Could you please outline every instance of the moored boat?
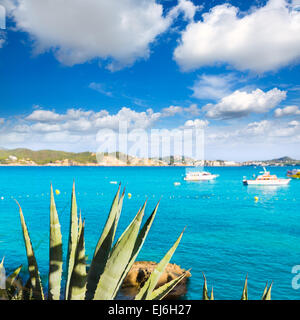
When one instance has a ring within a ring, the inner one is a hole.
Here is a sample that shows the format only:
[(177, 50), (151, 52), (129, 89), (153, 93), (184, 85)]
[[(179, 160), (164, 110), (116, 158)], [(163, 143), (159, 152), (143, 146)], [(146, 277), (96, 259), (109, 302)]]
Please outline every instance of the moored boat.
[(219, 176), (219, 175), (208, 173), (210, 172), (200, 171), (189, 171), (191, 172), (187, 172), (186, 177), (185, 175), (184, 180), (189, 181), (206, 181), (213, 180)]
[(289, 170), (287, 173), (287, 177), (295, 179), (300, 179), (300, 169), (292, 169), (294, 170)]
[(289, 184), (289, 183), (291, 179), (281, 178), (279, 178), (275, 175), (271, 175), (270, 172), (263, 168), (264, 170), (264, 172), (260, 175), (253, 179), (248, 179), (244, 178), (243, 180), (243, 184), (246, 185), (255, 185), (274, 186), (285, 185)]

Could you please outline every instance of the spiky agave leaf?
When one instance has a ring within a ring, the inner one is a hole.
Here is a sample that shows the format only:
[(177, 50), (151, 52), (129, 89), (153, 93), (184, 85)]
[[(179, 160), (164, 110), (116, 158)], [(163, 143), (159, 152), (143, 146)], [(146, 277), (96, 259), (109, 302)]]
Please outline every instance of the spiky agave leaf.
[(115, 296), (116, 288), (118, 287), (120, 280), (126, 267), (131, 259), (134, 248), (143, 217), (145, 206), (138, 213), (131, 223), (124, 232), (116, 243), (112, 249), (111, 253), (106, 264), (104, 271), (99, 280), (94, 296), (94, 300), (112, 300)]
[(247, 274), (245, 281), (242, 295), (241, 300), (248, 300), (248, 291), (247, 280), (248, 276)]
[(82, 222), (81, 209), (79, 213), (78, 228), (78, 242), (80, 237), (82, 226)]
[(110, 211), (105, 225), (96, 247), (89, 271), (88, 273), (86, 299), (89, 300), (93, 299), (100, 277), (103, 273), (111, 250), (115, 235), (117, 225), (121, 211), (124, 195), (124, 191), (120, 200), (120, 190), (121, 186), (120, 184), (118, 190), (112, 203)]
[(53, 188), (51, 184), (50, 201), (50, 230), (49, 253), (49, 259), (50, 263), (49, 270), (49, 275), (48, 298), (50, 300), (59, 300), (60, 298), (62, 271), (63, 262), (62, 257), (62, 239), (61, 228), (56, 208), (54, 197)]
[(262, 298), (262, 300), (271, 300), (271, 291), (273, 283), (273, 281), (270, 286), (267, 290), (265, 288), (266, 293), (265, 291), (264, 294)]
[(17, 283), (17, 278), (22, 268), (22, 265), (15, 270), (6, 278), (6, 287), (7, 295), (12, 299), (16, 292), (16, 289), (18, 292), (22, 291), (22, 285), (20, 282), (18, 286)]
[(75, 182), (73, 182), (72, 194), (71, 201), (71, 207), (70, 224), (69, 241), (68, 245), (67, 262), (67, 274), (65, 292), (65, 299), (68, 300), (69, 294), (69, 285), (74, 265), (76, 249), (78, 241), (78, 223), (77, 206), (75, 188)]
[(30, 277), (25, 284), (24, 288), (23, 286), (22, 295), (22, 300), (32, 300), (33, 298), (33, 291), (31, 286), (31, 282)]
[[(119, 195), (118, 210), (118, 212), (117, 210), (115, 221), (114, 227), (113, 242), (114, 240), (114, 239), (116, 232), (119, 221), (123, 206), (123, 203), (125, 195), (125, 188), (124, 188), (122, 193), (120, 197)], [(120, 185), (121, 187), (121, 184)]]
[(264, 291), (262, 295), (262, 301), (267, 292), (268, 288), (268, 282), (266, 282), (266, 287), (265, 285)]
[[(1, 288), (0, 286), (0, 300), (8, 300), (8, 297), (6, 289), (5, 281), (5, 279), (1, 279), (1, 278), (0, 279), (2, 283), (2, 280), (5, 286), (4, 288)], [(1, 277), (4, 276), (3, 272), (4, 264), (4, 258), (3, 258), (0, 264), (0, 278)]]
[(149, 300), (161, 300), (165, 297), (182, 281), (187, 275), (190, 270), (186, 271), (179, 276), (177, 278), (170, 281), (165, 284), (152, 292), (150, 296)]
[(207, 283), (206, 278), (204, 273), (203, 272), (204, 283), (203, 287), (203, 291), (202, 300), (210, 300), (208, 294)]
[(213, 287), (212, 287), (210, 300), (214, 300), (214, 296)]
[(70, 283), (69, 292), (70, 290), (69, 300), (84, 300), (86, 291), (86, 280), (87, 276), (86, 267), (85, 252), (85, 248), (84, 231), (85, 223), (83, 220), (82, 226), (80, 232), (79, 239), (76, 251), (75, 257), (75, 261)]
[(41, 281), (40, 277), (37, 263), (31, 241), (27, 226), (24, 217), (21, 207), (18, 202), (17, 203), (19, 207), (20, 217), (22, 228), (24, 241), (26, 249), (27, 256), (28, 262), (28, 267), (30, 278), (30, 286), (32, 290), (32, 298), (38, 300), (44, 300), (44, 295)]
[(18, 276), (23, 266), (21, 265), (13, 271), (6, 279), (6, 286), (8, 287), (12, 285), (13, 285), (14, 282)]
[(159, 204), (159, 201), (152, 213), (149, 217), (140, 231), (137, 238), (132, 254), (131, 258), (127, 266), (124, 270), (123, 274), (120, 279), (118, 285), (115, 290), (114, 297), (117, 293), (124, 279), (130, 270), (136, 259), (144, 243), (149, 232), (157, 212)]
[(144, 285), (140, 290), (138, 294), (136, 295), (135, 300), (149, 300), (152, 293), (154, 291), (157, 284), (166, 267), (171, 259), (174, 253), (180, 242), (183, 235), (184, 230), (180, 235), (179, 237), (171, 248), (164, 257), (159, 263), (151, 274), (150, 276)]

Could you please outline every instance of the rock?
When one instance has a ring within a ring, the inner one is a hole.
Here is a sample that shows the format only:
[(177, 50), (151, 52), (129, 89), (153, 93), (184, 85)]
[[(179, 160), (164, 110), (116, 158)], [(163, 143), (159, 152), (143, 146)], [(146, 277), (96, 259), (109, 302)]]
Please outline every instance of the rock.
[[(156, 262), (142, 261), (140, 262), (135, 262), (127, 275), (124, 280), (122, 286), (121, 291), (122, 295), (134, 297), (138, 293), (139, 289), (143, 286), (156, 266)], [(169, 263), (166, 268), (165, 271), (160, 278), (156, 287), (157, 288), (172, 280), (176, 279), (179, 276), (186, 271), (179, 266), (175, 264), (171, 264)], [(191, 277), (191, 273), (189, 271), (187, 275), (167, 296), (166, 299), (175, 299), (180, 297), (186, 294), (187, 290), (186, 286), (188, 278)]]

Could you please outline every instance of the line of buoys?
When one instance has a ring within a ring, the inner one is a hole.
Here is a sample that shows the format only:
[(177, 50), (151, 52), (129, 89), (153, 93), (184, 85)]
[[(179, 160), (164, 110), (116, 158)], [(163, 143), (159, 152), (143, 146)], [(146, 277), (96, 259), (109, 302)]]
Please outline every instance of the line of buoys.
[[(234, 201), (235, 200), (240, 201), (244, 200), (247, 201), (252, 199), (256, 202), (258, 202), (262, 199), (258, 196), (254, 196), (253, 199), (250, 194), (248, 197), (233, 197), (227, 196), (223, 197), (211, 195), (202, 195), (196, 194), (192, 195), (172, 194), (156, 195), (158, 194), (136, 194), (135, 197), (138, 198), (142, 197), (151, 198), (159, 197), (161, 198), (166, 197), (170, 199), (188, 199), (192, 200), (199, 199), (209, 199)], [(43, 194), (24, 195), (20, 195), (12, 196), (4, 194), (0, 196), (0, 200), (10, 199), (14, 199), (19, 198), (19, 199), (26, 198), (37, 198), (42, 197), (49, 196), (49, 193), (41, 193)], [(270, 198), (263, 198), (262, 201), (291, 201), (295, 202), (300, 200), (296, 198), (289, 198), (291, 199), (286, 198), (280, 199), (277, 197)], [(64, 194), (66, 192), (62, 192), (57, 188), (54, 193), (58, 196)], [(86, 192), (83, 193), (77, 192), (76, 195), (86, 196), (93, 195)], [(94, 195), (98, 196), (105, 196), (104, 192), (95, 192)], [(127, 194), (128, 199), (132, 199), (132, 192)]]

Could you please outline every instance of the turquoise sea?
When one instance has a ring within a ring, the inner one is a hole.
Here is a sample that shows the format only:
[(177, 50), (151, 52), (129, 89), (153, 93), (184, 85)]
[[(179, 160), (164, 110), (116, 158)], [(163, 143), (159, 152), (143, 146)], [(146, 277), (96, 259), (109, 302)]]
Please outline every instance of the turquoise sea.
[[(87, 255), (91, 257), (105, 221), (113, 198), (118, 186), (109, 182), (114, 181), (122, 182), (127, 192), (132, 194), (131, 200), (126, 196), (117, 236), (124, 230), (147, 197), (148, 201), (146, 216), (150, 214), (157, 202), (161, 199), (159, 210), (155, 221), (138, 259), (145, 260), (159, 261), (172, 245), (183, 229), (187, 227), (185, 233), (172, 261), (187, 269), (192, 268), (186, 299), (201, 299), (203, 282), (202, 271), (206, 274), (209, 290), (213, 284), (215, 299), (240, 299), (245, 277), (248, 272), (249, 299), (260, 299), (266, 282), (274, 281), (272, 292), (272, 299), (300, 299), (300, 291), (292, 288), (292, 280), (295, 275), (291, 272), (293, 266), (300, 264), (300, 181), (291, 181), (290, 185), (285, 187), (248, 187), (242, 185), (242, 178), (260, 172), (261, 168), (245, 167), (209, 168), (209, 171), (220, 175), (215, 182), (187, 182), (183, 180), (186, 168), (175, 167), (0, 167), (0, 260), (5, 255), (5, 265), (7, 273), (21, 264), (26, 266), (27, 262), (19, 218), (18, 208), (13, 198), (17, 199), (22, 206), (38, 261), (43, 282), (47, 283), (48, 262), (49, 198), (50, 183), (62, 193), (55, 198), (62, 227), (64, 240), (67, 244), (69, 224), (70, 197), (73, 179), (75, 178), (78, 204), (86, 223), (86, 239)], [(288, 167), (268, 168), (280, 177), (285, 176)], [(174, 186), (174, 182), (181, 182), (181, 186)], [(259, 201), (253, 199), (257, 196)]]

